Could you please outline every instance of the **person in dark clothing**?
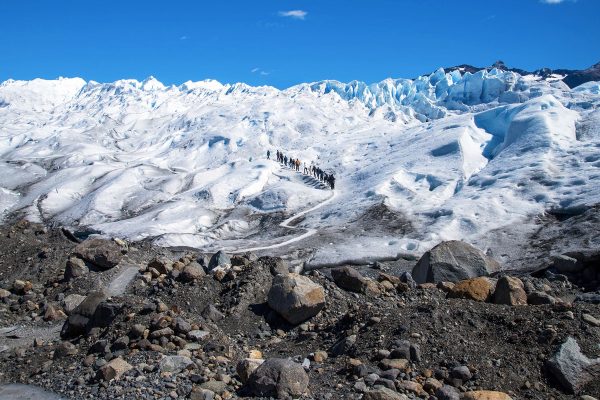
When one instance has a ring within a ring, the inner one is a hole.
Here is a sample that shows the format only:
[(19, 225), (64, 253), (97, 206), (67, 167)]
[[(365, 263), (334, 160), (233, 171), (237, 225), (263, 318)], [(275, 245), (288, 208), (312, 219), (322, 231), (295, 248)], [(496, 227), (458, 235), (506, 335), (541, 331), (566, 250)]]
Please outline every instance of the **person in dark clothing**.
[(284, 156), (283, 158), (284, 162), (284, 165), (287, 165), (287, 160), (288, 162), (287, 157), (288, 156)]
[(269, 149), (268, 151), (267, 149), (267, 159), (270, 160), (270, 154), (271, 154)]
[(332, 173), (329, 177), (330, 181), (330, 186), (332, 190), (335, 188), (335, 178), (333, 174)]

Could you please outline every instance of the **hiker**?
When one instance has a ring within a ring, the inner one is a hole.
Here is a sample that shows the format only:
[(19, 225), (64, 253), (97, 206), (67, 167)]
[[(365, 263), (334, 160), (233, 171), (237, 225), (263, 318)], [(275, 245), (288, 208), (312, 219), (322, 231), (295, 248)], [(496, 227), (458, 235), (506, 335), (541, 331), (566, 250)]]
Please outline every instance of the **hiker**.
[(284, 161), (284, 165), (287, 165), (287, 160), (288, 162), (287, 156), (284, 155), (283, 159)]
[(333, 174), (332, 173), (329, 177), (329, 181), (331, 189), (333, 190), (335, 187), (335, 178)]
[(308, 173), (308, 169), (306, 164), (304, 161), (303, 166), (303, 172), (306, 176)]
[(295, 164), (296, 168), (296, 172), (297, 170), (299, 173), (300, 167), (300, 165), (301, 163), (299, 159), (296, 159)]
[(269, 149), (268, 151), (267, 149), (267, 159), (270, 160), (270, 154), (271, 154)]

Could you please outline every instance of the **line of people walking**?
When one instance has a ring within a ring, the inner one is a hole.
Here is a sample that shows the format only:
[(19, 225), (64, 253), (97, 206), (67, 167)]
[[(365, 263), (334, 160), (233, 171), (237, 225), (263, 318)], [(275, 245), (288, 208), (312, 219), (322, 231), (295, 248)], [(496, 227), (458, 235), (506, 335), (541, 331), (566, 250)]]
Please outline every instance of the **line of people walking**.
[[(311, 161), (310, 165), (307, 165), (306, 162), (302, 162), (297, 158), (289, 157), (285, 154), (278, 150), (276, 152), (277, 161), (286, 166), (298, 172), (303, 168), (303, 174), (311, 176), (328, 185), (332, 190), (335, 188), (335, 178), (333, 174), (329, 174), (324, 171), (313, 163)], [(270, 159), (271, 153), (269, 149), (267, 152), (267, 159)]]

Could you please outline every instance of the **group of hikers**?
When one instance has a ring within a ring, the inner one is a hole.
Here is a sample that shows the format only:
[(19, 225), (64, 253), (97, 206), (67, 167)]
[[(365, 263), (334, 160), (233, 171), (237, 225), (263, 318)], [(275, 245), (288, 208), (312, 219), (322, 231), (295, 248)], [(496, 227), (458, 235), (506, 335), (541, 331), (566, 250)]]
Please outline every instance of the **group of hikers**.
[[(298, 158), (289, 157), (278, 150), (277, 149), (276, 154), (277, 161), (284, 165), (289, 167), (296, 171), (300, 172), (300, 167), (303, 166), (303, 172), (305, 175), (309, 175), (315, 178), (328, 185), (333, 190), (335, 186), (335, 178), (333, 174), (328, 174), (320, 168), (316, 166), (311, 162), (311, 164), (307, 166), (306, 162), (302, 163)], [(271, 154), (270, 150), (267, 150), (267, 159), (270, 159)]]

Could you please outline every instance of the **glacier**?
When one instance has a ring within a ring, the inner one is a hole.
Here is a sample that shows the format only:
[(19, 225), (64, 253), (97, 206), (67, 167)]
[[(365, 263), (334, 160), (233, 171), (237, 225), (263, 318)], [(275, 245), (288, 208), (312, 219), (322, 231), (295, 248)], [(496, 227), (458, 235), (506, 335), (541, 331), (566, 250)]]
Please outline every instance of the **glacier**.
[[(317, 265), (356, 260), (369, 260), (422, 252), (442, 240), (463, 238), (509, 262), (514, 256), (505, 248), (536, 229), (536, 217), (548, 212), (575, 213), (600, 203), (600, 83), (592, 81), (572, 89), (560, 81), (493, 68), (475, 73), (439, 70), (415, 79), (387, 79), (378, 83), (324, 81), (302, 84), (282, 90), (267, 86), (253, 87), (242, 83), (226, 84), (211, 80), (166, 86), (151, 76), (143, 81), (125, 79), (106, 84), (75, 78), (24, 81), (8, 80), (0, 83), (0, 205), (4, 218), (15, 215), (80, 231), (91, 230), (132, 240), (148, 240), (163, 246), (186, 246), (208, 250), (225, 249), (233, 252), (251, 248), (270, 248)], [(336, 174), (335, 196), (311, 179), (265, 159), (265, 151), (278, 149)], [(295, 221), (293, 229), (280, 222), (312, 208)], [(374, 223), (371, 217), (382, 210), (394, 216)]]

